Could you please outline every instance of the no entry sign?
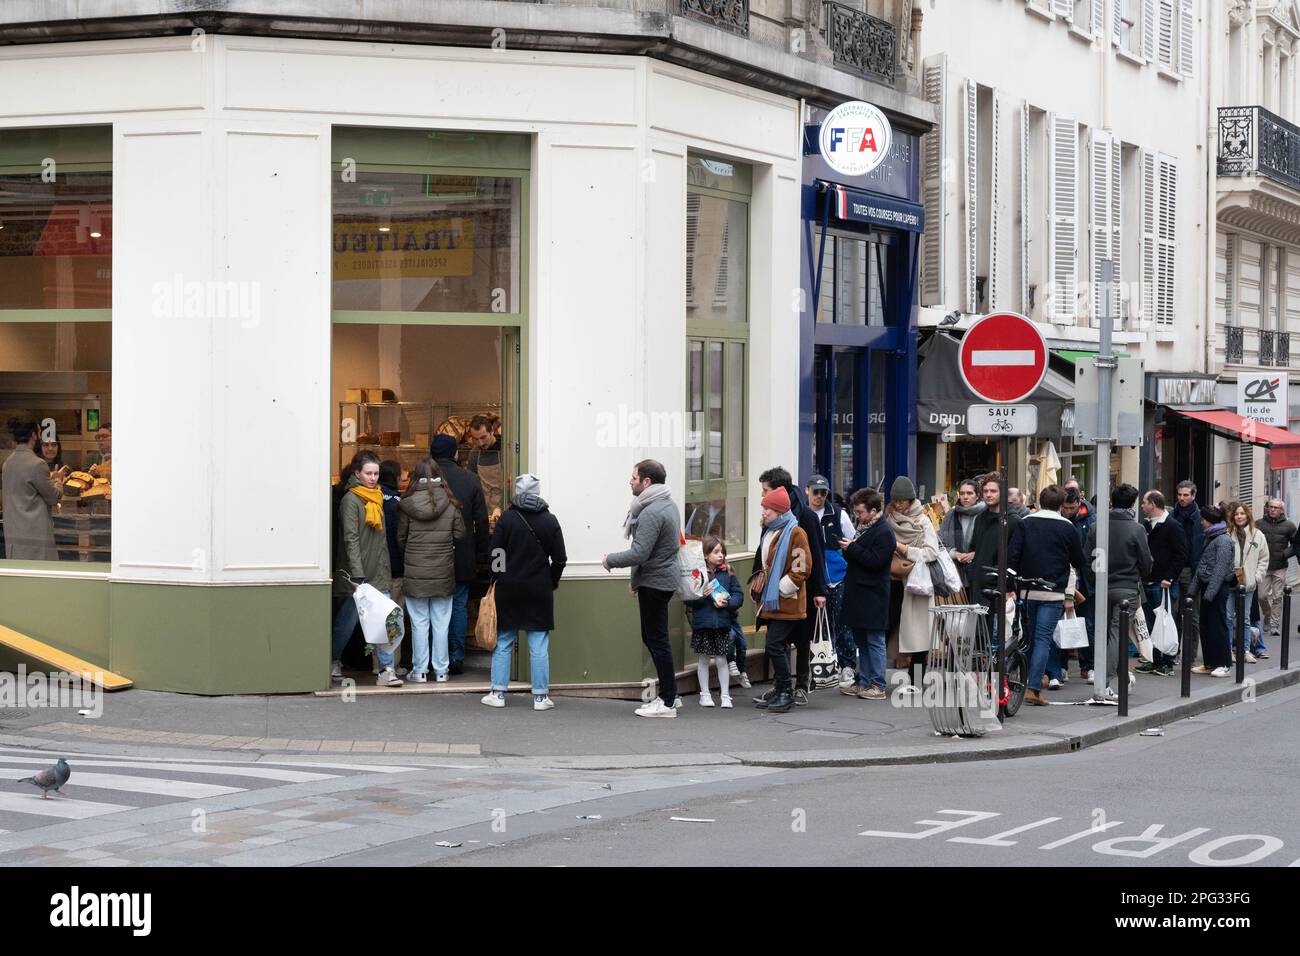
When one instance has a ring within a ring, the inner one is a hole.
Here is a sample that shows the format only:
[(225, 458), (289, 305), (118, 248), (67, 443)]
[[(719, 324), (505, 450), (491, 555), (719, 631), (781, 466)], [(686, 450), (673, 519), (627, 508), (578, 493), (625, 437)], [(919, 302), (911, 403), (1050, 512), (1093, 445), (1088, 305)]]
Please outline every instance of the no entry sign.
[(1020, 401), (1031, 394), (1041, 382), (1046, 372), (1048, 357), (1046, 342), (1036, 326), (1024, 316), (1010, 312), (996, 312), (977, 320), (966, 333), (961, 343), (959, 367), (966, 386), (977, 396), (986, 402), (1006, 404)]

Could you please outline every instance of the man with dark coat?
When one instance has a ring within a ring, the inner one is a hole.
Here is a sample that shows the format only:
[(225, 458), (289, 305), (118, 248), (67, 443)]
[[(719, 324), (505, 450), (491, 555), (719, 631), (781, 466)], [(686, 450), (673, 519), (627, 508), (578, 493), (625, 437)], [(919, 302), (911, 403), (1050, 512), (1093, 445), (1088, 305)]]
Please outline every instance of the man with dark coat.
[[(1187, 541), (1181, 526), (1173, 520), (1165, 507), (1165, 499), (1158, 490), (1151, 489), (1142, 497), (1141, 506), (1144, 517), (1141, 523), (1147, 533), (1147, 541), (1152, 560), (1152, 567), (1144, 582), (1147, 600), (1144, 605), (1144, 614), (1149, 629), (1153, 626), (1156, 612), (1167, 596), (1176, 621), (1179, 616), (1181, 589), (1179, 578), (1187, 563)], [(1166, 655), (1154, 648), (1151, 664), (1138, 666), (1135, 671), (1160, 676), (1172, 676), (1176, 655)]]
[[(1138, 497), (1138, 490), (1130, 484), (1121, 484), (1112, 490), (1109, 523), (1109, 550), (1106, 556), (1109, 617), (1106, 660), (1107, 684), (1105, 694), (1108, 699), (1117, 699), (1117, 679), (1121, 677), (1134, 683), (1128, 668), (1128, 636), (1119, 634), (1120, 605), (1127, 601), (1135, 614), (1141, 610), (1141, 584), (1151, 573), (1153, 564), (1145, 530), (1138, 524), (1132, 511)], [(1095, 526), (1089, 534), (1085, 550), (1090, 556), (1096, 548), (1097, 532)]]
[(848, 565), (843, 587), (845, 592), (841, 612), (841, 624), (851, 630), (858, 654), (855, 684), (840, 686), (840, 693), (868, 700), (886, 700), (886, 645), (889, 626), (890, 591), (890, 569), (896, 545), (896, 537), (889, 523), (881, 519), (884, 512), (883, 496), (875, 489), (861, 489), (850, 497), (858, 528), (851, 542), (846, 539), (841, 542)]
[(467, 605), (470, 584), (475, 580), (478, 564), (487, 563), (489, 554), (489, 524), (481, 482), (456, 462), (457, 443), (450, 436), (438, 435), (431, 442), (430, 455), (440, 467), (445, 481), (461, 504), (468, 531), (467, 536), (456, 544), (456, 582), (449, 634), (450, 674), (455, 675), (463, 673), (467, 624)]
[[(1177, 503), (1171, 512), (1171, 517), (1183, 531), (1187, 542), (1187, 566), (1178, 578), (1184, 595), (1192, 594), (1194, 581), (1205, 544), (1205, 538), (1201, 515), (1201, 507), (1197, 500), (1197, 487), (1191, 480), (1182, 480), (1176, 486)], [(1195, 649), (1199, 646), (1200, 624), (1199, 618), (1201, 602), (1197, 600), (1192, 602), (1187, 626), (1188, 634), (1184, 635), (1183, 647)]]

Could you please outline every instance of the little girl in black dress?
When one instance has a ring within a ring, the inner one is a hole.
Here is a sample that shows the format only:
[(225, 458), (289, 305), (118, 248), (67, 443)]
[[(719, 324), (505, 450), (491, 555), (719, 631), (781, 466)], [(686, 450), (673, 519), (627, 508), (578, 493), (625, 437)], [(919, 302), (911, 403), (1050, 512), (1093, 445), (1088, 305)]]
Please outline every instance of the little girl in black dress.
[(691, 611), (691, 648), (698, 654), (697, 669), (700, 691), (700, 706), (713, 708), (714, 702), (709, 690), (709, 661), (713, 661), (716, 667), (721, 694), (721, 706), (725, 709), (733, 708), (729, 691), (729, 668), (727, 655), (732, 643), (732, 629), (743, 601), (741, 586), (726, 564), (726, 549), (719, 537), (710, 535), (703, 538), (703, 549), (709, 571), (705, 594), (701, 599), (684, 602)]

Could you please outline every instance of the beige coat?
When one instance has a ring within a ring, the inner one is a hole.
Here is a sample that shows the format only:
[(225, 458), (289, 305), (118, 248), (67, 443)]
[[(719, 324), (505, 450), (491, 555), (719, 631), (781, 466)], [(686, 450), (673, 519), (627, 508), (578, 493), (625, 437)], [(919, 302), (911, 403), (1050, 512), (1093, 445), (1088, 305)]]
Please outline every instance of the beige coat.
[(25, 445), (18, 447), (0, 468), (0, 486), (3, 490), (3, 524), (6, 559), (56, 561), (58, 557), (54, 542), (53, 509), (63, 490), (50, 479), (49, 466), (31, 449)]
[[(898, 629), (889, 634), (889, 646), (897, 646), (897, 653), (903, 654), (928, 652), (930, 648), (931, 607), (934, 603), (933, 597), (910, 594), (904, 589), (902, 593), (902, 604)], [(916, 562), (928, 562), (937, 560), (940, 546), (937, 534), (931, 521), (924, 516), (920, 500), (914, 500), (908, 514), (913, 517), (920, 517), (924, 530), (924, 541), (920, 547), (907, 547), (907, 559)], [(892, 507), (887, 513), (887, 519), (896, 533), (899, 523)]]
[(1247, 591), (1254, 592), (1260, 580), (1267, 574), (1270, 554), (1266, 538), (1260, 529), (1256, 528), (1247, 535), (1244, 547), (1237, 537), (1234, 529), (1229, 532), (1234, 551), (1234, 568), (1242, 568), (1245, 572), (1245, 584)]

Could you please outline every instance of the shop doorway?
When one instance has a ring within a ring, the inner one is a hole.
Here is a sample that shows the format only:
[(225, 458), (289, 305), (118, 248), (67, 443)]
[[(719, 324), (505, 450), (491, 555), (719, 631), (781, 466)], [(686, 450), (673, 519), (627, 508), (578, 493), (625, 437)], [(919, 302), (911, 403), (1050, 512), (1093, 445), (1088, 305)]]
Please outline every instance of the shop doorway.
[(887, 411), (886, 406), (887, 369), (885, 352), (875, 349), (821, 345), (815, 352), (814, 465), (816, 472), (827, 477), (837, 500), (842, 496), (845, 504), (853, 491), (865, 487), (881, 488), (885, 477)]

